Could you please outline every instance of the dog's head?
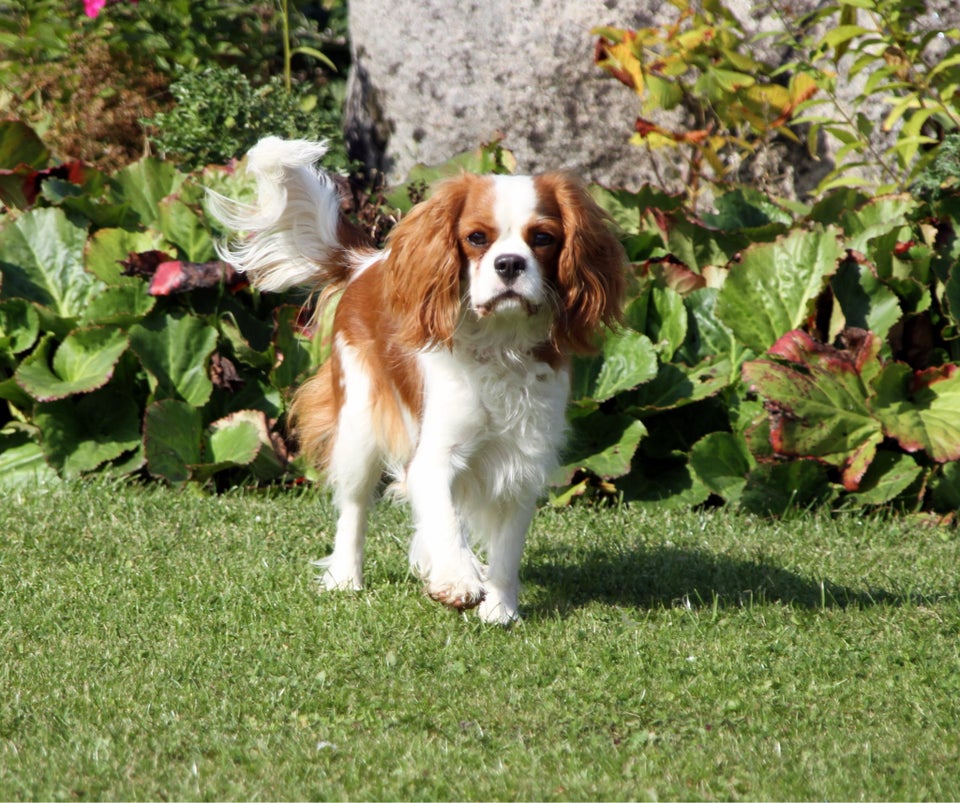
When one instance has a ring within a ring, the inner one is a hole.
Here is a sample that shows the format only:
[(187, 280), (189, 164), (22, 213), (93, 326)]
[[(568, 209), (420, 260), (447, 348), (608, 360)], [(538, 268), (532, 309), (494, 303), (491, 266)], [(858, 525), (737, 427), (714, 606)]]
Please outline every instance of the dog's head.
[(389, 237), (387, 261), (387, 301), (401, 322), (400, 337), (412, 346), (449, 345), (464, 314), (492, 328), (518, 326), (535, 321), (545, 329), (541, 338), (563, 351), (590, 351), (597, 327), (618, 319), (624, 288), (624, 252), (609, 227), (607, 217), (579, 181), (561, 172), (532, 177), (463, 175), (441, 183), (430, 198), (410, 211)]

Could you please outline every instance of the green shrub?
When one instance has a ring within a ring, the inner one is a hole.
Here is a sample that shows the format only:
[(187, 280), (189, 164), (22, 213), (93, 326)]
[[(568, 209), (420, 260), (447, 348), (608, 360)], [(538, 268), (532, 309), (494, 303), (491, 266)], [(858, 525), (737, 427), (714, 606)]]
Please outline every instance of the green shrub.
[(339, 124), (340, 114), (339, 106), (329, 91), (316, 95), (309, 85), (298, 84), (288, 93), (280, 76), (276, 76), (257, 89), (237, 68), (212, 66), (197, 72), (187, 72), (170, 87), (177, 104), (169, 111), (157, 114), (148, 122), (153, 142), (162, 156), (173, 159), (186, 168), (196, 169), (209, 164), (222, 164), (243, 154), (263, 136), (273, 135), (289, 138), (327, 139), (331, 144), (329, 165), (345, 169), (347, 159)]

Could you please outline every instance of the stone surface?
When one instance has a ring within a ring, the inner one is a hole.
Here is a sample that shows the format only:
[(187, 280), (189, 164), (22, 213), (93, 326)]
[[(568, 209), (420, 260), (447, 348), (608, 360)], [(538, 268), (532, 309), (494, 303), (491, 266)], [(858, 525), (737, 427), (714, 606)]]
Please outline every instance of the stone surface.
[[(354, 155), (393, 181), (401, 180), (416, 163), (435, 164), (500, 136), (516, 157), (521, 173), (568, 168), (597, 183), (635, 188), (649, 181), (680, 190), (685, 184), (684, 168), (673, 153), (650, 152), (628, 143), (639, 108), (638, 97), (593, 64), (596, 25), (634, 28), (673, 22), (677, 12), (671, 4), (644, 0), (395, 0), (349, 0), (353, 66), (348, 88), (347, 135)], [(740, 174), (786, 196), (802, 195), (831, 167), (829, 152), (817, 163), (802, 148), (779, 143)], [(728, 0), (728, 5), (748, 32), (771, 31), (781, 23), (768, 5)], [(960, 18), (952, 0), (934, 0), (918, 25), (931, 28)], [(782, 57), (764, 39), (757, 48), (764, 60), (776, 61)], [(815, 5), (815, 0), (796, 0), (790, 5), (794, 14)], [(868, 114), (878, 117), (882, 109), (867, 109)]]

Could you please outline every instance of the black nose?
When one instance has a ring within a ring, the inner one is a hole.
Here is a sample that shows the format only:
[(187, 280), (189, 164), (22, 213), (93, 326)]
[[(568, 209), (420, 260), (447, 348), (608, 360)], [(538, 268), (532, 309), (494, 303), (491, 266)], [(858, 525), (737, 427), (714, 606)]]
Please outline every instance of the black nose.
[(494, 263), (494, 268), (497, 274), (507, 283), (511, 283), (521, 274), (526, 270), (526, 261), (523, 256), (515, 254), (504, 254), (495, 258)]

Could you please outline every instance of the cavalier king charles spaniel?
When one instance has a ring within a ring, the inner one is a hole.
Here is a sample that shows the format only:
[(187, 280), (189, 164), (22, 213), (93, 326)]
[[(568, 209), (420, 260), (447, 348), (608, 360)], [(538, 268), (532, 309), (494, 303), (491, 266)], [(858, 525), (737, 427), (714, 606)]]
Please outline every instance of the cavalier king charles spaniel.
[[(295, 394), (289, 421), (304, 453), (326, 472), (339, 511), (332, 555), (318, 562), (320, 583), (329, 589), (362, 587), (366, 512), (384, 470), (392, 474), (410, 501), (415, 527), (408, 558), (430, 597), (455, 609), (476, 608), (484, 621), (507, 624), (518, 618), (519, 564), (537, 501), (555, 467), (564, 435), (572, 353), (593, 351), (598, 329), (619, 319), (624, 285), (624, 253), (602, 210), (579, 182), (563, 172), (527, 177), (463, 174), (440, 183), (429, 198), (412, 209), (392, 231), (383, 250), (377, 250), (341, 215), (341, 197), (331, 177), (314, 166), (326, 150), (322, 142), (262, 139), (248, 154), (247, 169), (257, 180), (257, 202), (250, 206), (212, 195), (210, 212), (238, 235), (221, 247), (221, 256), (266, 292), (304, 285), (340, 295), (333, 319), (331, 356)], [(472, 546), (481, 548), (487, 563), (477, 559)]]

